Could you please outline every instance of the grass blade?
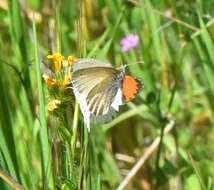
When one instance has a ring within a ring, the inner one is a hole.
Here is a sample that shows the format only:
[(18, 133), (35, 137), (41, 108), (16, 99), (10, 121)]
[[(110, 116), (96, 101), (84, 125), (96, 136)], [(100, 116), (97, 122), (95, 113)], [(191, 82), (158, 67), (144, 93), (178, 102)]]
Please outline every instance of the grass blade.
[(42, 161), (43, 167), (43, 180), (44, 184), (43, 185), (48, 182), (48, 186), (50, 189), (54, 189), (54, 182), (52, 170), (51, 168), (52, 164), (51, 165), (52, 161), (51, 156), (50, 147), (48, 139), (47, 123), (46, 119), (45, 106), (44, 95), (41, 77), (40, 65), (38, 53), (38, 47), (37, 40), (36, 25), (34, 20), (33, 24), (34, 44), (35, 59), (36, 65), (36, 69), (37, 83), (38, 89), (39, 109), (39, 116), (41, 128), (40, 132), (40, 136), (42, 152), (42, 157), (43, 163)]

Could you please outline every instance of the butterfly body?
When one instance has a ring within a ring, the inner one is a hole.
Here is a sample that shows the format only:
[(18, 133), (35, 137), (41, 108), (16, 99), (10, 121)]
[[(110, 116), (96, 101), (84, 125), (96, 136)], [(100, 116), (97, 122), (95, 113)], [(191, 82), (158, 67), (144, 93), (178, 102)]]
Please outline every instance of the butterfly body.
[(90, 123), (105, 123), (110, 121), (116, 116), (116, 112), (119, 112), (119, 107), (134, 98), (139, 91), (142, 85), (139, 81), (131, 76), (125, 75), (125, 65), (119, 68), (115, 68), (109, 63), (104, 62), (94, 59), (90, 59), (85, 58), (79, 59), (73, 63), (71, 73), (71, 80), (75, 97), (80, 105), (81, 112), (83, 113), (85, 123), (87, 124), (88, 129), (90, 129)]

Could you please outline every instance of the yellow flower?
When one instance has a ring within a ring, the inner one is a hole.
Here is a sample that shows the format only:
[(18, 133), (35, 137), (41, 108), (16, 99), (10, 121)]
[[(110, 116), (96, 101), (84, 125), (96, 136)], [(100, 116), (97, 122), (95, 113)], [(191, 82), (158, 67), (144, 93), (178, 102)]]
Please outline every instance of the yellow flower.
[(46, 83), (51, 86), (57, 86), (58, 83), (57, 82), (55, 78), (51, 78), (49, 75), (45, 74), (43, 74), (43, 77)]
[(75, 59), (75, 57), (73, 56), (68, 56), (68, 66), (71, 66)]
[(61, 101), (57, 99), (55, 99), (51, 101), (48, 103), (48, 110), (52, 112), (53, 111), (59, 107), (57, 106), (61, 104)]
[(42, 76), (47, 84), (50, 84), (51, 79), (49, 75), (45, 74), (42, 75), (44, 76)]
[(70, 72), (69, 74), (65, 74), (65, 77), (62, 83), (62, 88), (64, 88), (69, 84), (71, 83), (71, 77)]
[(56, 79), (54, 78), (52, 78), (51, 81), (50, 85), (51, 84), (53, 86), (57, 86), (58, 84)]
[(60, 70), (60, 62), (64, 61), (65, 59), (65, 57), (60, 53), (55, 53), (57, 54), (49, 55), (47, 57), (48, 59), (52, 59), (53, 62), (55, 67), (55, 69), (58, 73)]
[[(66, 59), (65, 58), (62, 54), (58, 53), (55, 54), (46, 56), (48, 57), (47, 58), (52, 60), (54, 64), (55, 68), (55, 70), (54, 74), (55, 78), (51, 78), (50, 76), (44, 74), (43, 77), (46, 83), (51, 86), (57, 86), (63, 88), (67, 88), (65, 87), (71, 83), (71, 68), (73, 61), (74, 63), (75, 57), (71, 55)], [(59, 73), (56, 73), (57, 72)]]

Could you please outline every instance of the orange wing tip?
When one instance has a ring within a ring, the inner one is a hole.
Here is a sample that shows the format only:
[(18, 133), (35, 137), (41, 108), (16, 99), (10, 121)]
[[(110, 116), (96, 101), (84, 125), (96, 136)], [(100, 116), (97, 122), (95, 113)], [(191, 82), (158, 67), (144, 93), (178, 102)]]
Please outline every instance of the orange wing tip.
[(142, 85), (141, 85), (140, 81), (139, 81), (133, 77), (129, 75), (125, 75), (123, 80), (122, 87), (122, 91), (125, 98), (125, 101), (128, 102), (132, 100), (140, 90)]

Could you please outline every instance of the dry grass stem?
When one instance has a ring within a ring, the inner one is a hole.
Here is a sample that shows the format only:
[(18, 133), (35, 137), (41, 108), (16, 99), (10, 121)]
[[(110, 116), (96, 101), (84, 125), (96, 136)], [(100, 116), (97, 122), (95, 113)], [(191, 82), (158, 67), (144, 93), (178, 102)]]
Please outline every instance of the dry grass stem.
[(134, 0), (127, 0), (130, 2), (143, 8), (149, 9), (150, 10), (159, 15), (171, 20), (184, 26), (193, 30), (197, 32), (200, 32), (200, 29), (196, 27), (176, 18), (168, 15), (157, 10), (151, 7), (144, 5), (144, 4)]
[[(147, 150), (145, 153), (134, 166), (129, 173), (124, 179), (118, 187), (117, 190), (123, 190), (126, 186), (136, 174), (139, 170), (141, 168), (142, 168), (145, 163), (156, 149), (158, 146), (160, 142), (160, 137), (157, 137), (151, 145)], [(175, 121), (173, 120), (171, 120), (169, 124), (165, 127), (164, 134), (166, 134), (171, 130), (172, 130), (175, 125)]]

